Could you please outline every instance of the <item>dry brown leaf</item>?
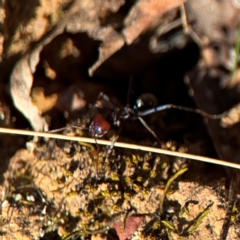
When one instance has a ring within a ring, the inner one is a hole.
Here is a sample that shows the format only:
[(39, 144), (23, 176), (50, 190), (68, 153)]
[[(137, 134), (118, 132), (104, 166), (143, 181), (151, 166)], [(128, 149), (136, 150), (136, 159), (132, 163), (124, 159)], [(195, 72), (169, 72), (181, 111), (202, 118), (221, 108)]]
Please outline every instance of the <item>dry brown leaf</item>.
[(116, 229), (118, 236), (120, 240), (130, 239), (144, 221), (144, 217), (142, 216), (131, 216), (126, 219), (126, 225), (124, 230), (124, 223), (121, 221), (116, 222), (113, 227)]
[(56, 104), (58, 99), (58, 95), (57, 94), (53, 94), (49, 96), (45, 96), (43, 88), (34, 88), (32, 91), (32, 101), (34, 104), (39, 109), (41, 113), (44, 113), (51, 110)]
[[(193, 22), (194, 24), (193, 26), (194, 30), (201, 39), (207, 42), (219, 41), (223, 41), (223, 42), (231, 40), (235, 40), (234, 35), (230, 35), (231, 31), (235, 30), (239, 22), (239, 9), (234, 6), (232, 1), (220, 1), (204, 0), (206, 1), (198, 0), (188, 1), (186, 4), (186, 9), (188, 17), (189, 23)], [(222, 31), (224, 27), (225, 31)]]
[[(20, 3), (22, 2), (16, 1), (6, 2), (1, 10), (1, 14), (0, 20), (3, 27), (4, 47), (4, 60), (8, 58), (17, 54), (22, 54), (28, 50), (32, 42), (40, 41), (41, 39), (46, 33), (51, 28), (55, 21), (59, 20), (60, 16), (59, 12), (62, 6), (67, 4), (71, 0), (65, 0), (51, 1), (51, 2), (43, 0), (44, 1), (29, 1), (25, 4)], [(51, 19), (51, 21), (48, 20)]]
[(10, 78), (11, 82), (10, 89), (12, 97), (14, 104), (19, 111), (28, 119), (34, 130), (39, 131), (45, 130), (46, 132), (48, 129), (48, 125), (36, 106), (32, 102), (30, 95), (32, 85), (33, 81), (33, 75), (36, 69), (36, 67), (39, 61), (41, 51), (45, 45), (47, 45), (53, 38), (62, 33), (67, 23), (66, 19), (67, 19), (75, 13), (75, 4), (73, 4), (69, 11), (66, 15), (53, 30), (42, 39), (34, 48), (29, 50), (16, 64), (13, 70)]
[(111, 2), (111, 3), (104, 1), (90, 1), (92, 2), (86, 1), (79, 1), (79, 12), (68, 22), (66, 30), (72, 33), (83, 32), (87, 32), (89, 36), (93, 37), (94, 39), (102, 41), (102, 45), (99, 48), (99, 58), (93, 66), (89, 68), (89, 75), (92, 76), (98, 67), (107, 59), (120, 49), (124, 44), (124, 40), (122, 36), (114, 30), (112, 26), (106, 26), (102, 27), (100, 23), (99, 17), (104, 14), (105, 11), (111, 11), (115, 12), (124, 4), (124, 0)]
[(92, 235), (91, 238), (91, 240), (107, 240), (107, 237), (102, 234), (95, 234), (97, 235)]
[(11, 93), (14, 104), (23, 114), (29, 121), (32, 125), (33, 129), (37, 131), (48, 130), (48, 126), (45, 120), (41, 115), (37, 108), (32, 102), (30, 95), (32, 85), (33, 81), (33, 73), (35, 72), (36, 66), (39, 60), (39, 55), (42, 48), (40, 47), (36, 49), (31, 53), (26, 55), (21, 59), (17, 63), (15, 66), (11, 76)]
[[(72, 33), (86, 32), (91, 37), (102, 42), (99, 48), (99, 58), (95, 64), (89, 68), (89, 75), (92, 76), (98, 67), (111, 56), (119, 50), (124, 44), (124, 39), (122, 35), (114, 30), (114, 27), (110, 25), (102, 26), (99, 19), (107, 15), (109, 11), (116, 12), (124, 4), (124, 0), (118, 1), (101, 1), (75, 0), (66, 12), (65, 10), (64, 15), (41, 40), (20, 59), (15, 66), (12, 72), (11, 79), (11, 93), (15, 105), (29, 121), (34, 129), (35, 130), (40, 131), (48, 128), (46, 123), (38, 109), (32, 104), (30, 93), (33, 81), (33, 76), (36, 67), (39, 61), (39, 57), (40, 53), (45, 46), (57, 36), (65, 31)], [(144, 30), (150, 27), (153, 21), (167, 11), (179, 5), (186, 0), (164, 1), (159, 1), (153, 0), (151, 1), (141, 1), (137, 2), (125, 20), (126, 28), (123, 33), (125, 35), (127, 43), (129, 44)]]
[(85, 95), (84, 93), (79, 86), (73, 85), (61, 92), (58, 96), (57, 102), (56, 106), (63, 111), (64, 111), (66, 117), (66, 114), (70, 114), (80, 110), (86, 107), (87, 103), (87, 102), (85, 99)]
[(240, 120), (240, 104), (238, 104), (236, 105), (229, 110), (227, 111), (226, 116), (221, 119), (221, 126), (224, 127), (230, 127), (239, 122)]
[[(89, 35), (97, 39), (103, 40), (104, 42), (100, 51), (100, 60), (92, 67), (95, 69), (104, 61), (121, 47), (124, 43), (121, 37), (110, 27), (101, 27), (100, 22), (98, 18), (103, 9), (100, 1), (75, 1), (70, 7), (64, 16), (57, 24), (34, 48), (29, 50), (16, 64), (11, 75), (11, 94), (15, 105), (30, 122), (34, 130), (40, 131), (49, 129), (48, 128), (47, 124), (39, 111), (35, 105), (33, 105), (30, 95), (35, 69), (39, 61), (39, 56), (42, 49), (53, 39), (65, 30), (72, 33), (83, 32), (88, 32)], [(117, 1), (114, 8), (109, 4), (105, 4), (106, 6), (115, 11), (123, 4), (123, 1)], [(112, 46), (112, 39), (114, 43)]]
[(124, 44), (124, 38), (126, 43), (130, 45), (143, 31), (150, 27), (152, 23), (166, 12), (178, 6), (187, 0), (179, 0), (171, 1), (167, 0), (163, 1), (154, 0), (148, 1), (143, 0), (137, 2), (134, 6), (125, 20), (126, 27), (123, 31), (123, 38), (121, 35), (114, 31), (112, 27), (101, 28), (98, 32), (94, 37), (99, 40), (102, 40), (103, 42), (99, 49), (99, 58), (97, 62), (89, 69), (89, 75), (92, 76), (98, 67), (107, 59), (121, 48)]
[(239, 68), (234, 72), (235, 73), (231, 75), (233, 76), (230, 76), (227, 80), (223, 81), (222, 82), (223, 87), (230, 88), (228, 89), (235, 88), (239, 88), (240, 84), (240, 68)]
[(99, 49), (99, 58), (97, 62), (89, 69), (89, 74), (91, 77), (96, 70), (103, 62), (120, 49), (124, 44), (124, 39), (115, 31), (114, 31), (112, 27), (107, 27), (99, 30), (97, 35), (95, 37), (100, 40), (103, 40), (103, 42)]
[(126, 43), (129, 45), (145, 30), (155, 21), (160, 18), (161, 15), (168, 11), (169, 11), (174, 8), (179, 6), (187, 0), (161, 0), (163, 1), (155, 0), (141, 0), (134, 6), (125, 20), (125, 29), (123, 30), (123, 34), (125, 38)]
[(39, 57), (40, 53), (44, 46), (50, 42), (56, 35), (63, 31), (62, 27), (54, 31), (51, 35), (47, 37), (36, 47), (31, 51), (30, 51), (17, 62), (12, 72), (10, 79), (11, 79), (10, 86), (11, 93), (14, 104), (19, 111), (28, 119), (34, 130), (39, 131), (45, 130), (46, 131), (48, 130), (48, 126), (45, 120), (41, 115), (37, 107), (33, 104), (30, 96), (33, 79), (33, 75), (36, 69), (36, 67), (39, 61)]

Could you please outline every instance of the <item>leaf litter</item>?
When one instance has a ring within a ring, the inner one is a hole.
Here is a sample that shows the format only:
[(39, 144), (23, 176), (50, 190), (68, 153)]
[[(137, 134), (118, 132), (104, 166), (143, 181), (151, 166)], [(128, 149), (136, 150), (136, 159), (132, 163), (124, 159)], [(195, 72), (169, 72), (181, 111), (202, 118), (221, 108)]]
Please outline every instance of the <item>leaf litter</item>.
[[(227, 197), (224, 178), (219, 181), (219, 175), (211, 178), (204, 175), (205, 171), (198, 167), (199, 172), (197, 176), (188, 171), (179, 179), (174, 178), (177, 171), (186, 168), (185, 159), (119, 150), (114, 148), (109, 156), (105, 147), (98, 149), (90, 144), (79, 144), (50, 140), (34, 142), (33, 149), (22, 149), (14, 154), (4, 174), (4, 182), (2, 186), (1, 233), (4, 239), (35, 239), (52, 234), (63, 239), (70, 239), (84, 236), (92, 239), (108, 237), (114, 239), (128, 239), (172, 239), (219, 239), (226, 214)], [(101, 68), (112, 64), (113, 69), (123, 72), (126, 65), (115, 64), (114, 60), (126, 49), (127, 44), (135, 50), (143, 34), (154, 36), (155, 54), (162, 54), (164, 49), (172, 50), (176, 46), (184, 46), (188, 38), (179, 38), (179, 32), (169, 41), (158, 41), (162, 36), (159, 30), (154, 32), (163, 22), (171, 24), (179, 13), (178, 9), (186, 2), (186, 13), (189, 18), (189, 34), (194, 40), (197, 35), (202, 42), (197, 41), (203, 56), (195, 68), (188, 73), (189, 88), (199, 108), (211, 113), (226, 112), (226, 117), (222, 119), (222, 125), (230, 129), (220, 130), (215, 126), (218, 122), (208, 121), (207, 126), (220, 158), (236, 162), (239, 155), (235, 147), (222, 139), (238, 139), (231, 128), (239, 121), (237, 108), (229, 110), (232, 106), (237, 104), (237, 97), (230, 99), (227, 107), (221, 107), (220, 101), (206, 100), (221, 92), (221, 86), (228, 85), (229, 74), (221, 70), (231, 68), (231, 60), (226, 54), (235, 41), (234, 35), (239, 20), (235, 18), (239, 11), (232, 1), (221, 3), (213, 3), (217, 12), (210, 14), (201, 2), (181, 1), (133, 1), (127, 6), (128, 10), (124, 10), (126, 1), (61, 1), (33, 3), (25, 8), (17, 2), (5, 3), (0, 10), (4, 13), (0, 20), (3, 27), (1, 35), (2, 53), (1, 64), (8, 67), (2, 74), (3, 79), (10, 77), (10, 91), (12, 100), (15, 106), (28, 120), (33, 129), (39, 131), (48, 130), (50, 122), (46, 116), (57, 103), (62, 105), (58, 109), (67, 112), (67, 116), (73, 116), (69, 107), (65, 108), (59, 99), (65, 96), (58, 93), (58, 102), (56, 96), (48, 108), (39, 108), (33, 102), (32, 93), (39, 76), (39, 68), (49, 46), (65, 35), (70, 36), (86, 33), (90, 45), (90, 38), (98, 43), (98, 57), (92, 55), (88, 64), (82, 66), (77, 61), (84, 56), (84, 47), (80, 49), (72, 60), (81, 69), (85, 67), (90, 76), (101, 76)], [(190, 142), (186, 140), (184, 144), (169, 142), (162, 145), (178, 149), (184, 148), (204, 155), (205, 145), (201, 142)], [(49, 79), (55, 83), (61, 73), (61, 65), (56, 67), (61, 57), (55, 52), (56, 60), (47, 62), (47, 68), (52, 70)], [(96, 111), (91, 112), (93, 103), (80, 100), (83, 104), (81, 124), (85, 128)], [(239, 230), (236, 224), (230, 227), (227, 239), (237, 239)], [(80, 76), (81, 89), (89, 85), (86, 73)], [(217, 79), (218, 87), (211, 85), (213, 81), (204, 82), (204, 78)], [(189, 201), (188, 214), (179, 214)], [(135, 52), (137, 58), (145, 59), (147, 55)], [(12, 9), (16, 9), (16, 18), (11, 18)], [(87, 91), (97, 91), (93, 84)], [(208, 1), (207, 8), (211, 10), (212, 2)], [(171, 35), (171, 25), (166, 33)], [(68, 70), (69, 78), (72, 79), (71, 70)], [(126, 141), (136, 141), (125, 136)], [(46, 90), (45, 94), (44, 103), (48, 99)], [(116, 229), (115, 236), (109, 229)], [(134, 61), (130, 57), (129, 68)], [(145, 144), (151, 144), (146, 136)], [(175, 179), (170, 185), (168, 179)], [(143, 62), (153, 61), (154, 57)], [(221, 48), (215, 47), (217, 42)], [(167, 185), (168, 191), (163, 191)], [(172, 45), (166, 46), (170, 41)], [(160, 203), (164, 208), (160, 209)], [(73, 38), (72, 43), (76, 45)], [(11, 119), (13, 125), (15, 120)]]

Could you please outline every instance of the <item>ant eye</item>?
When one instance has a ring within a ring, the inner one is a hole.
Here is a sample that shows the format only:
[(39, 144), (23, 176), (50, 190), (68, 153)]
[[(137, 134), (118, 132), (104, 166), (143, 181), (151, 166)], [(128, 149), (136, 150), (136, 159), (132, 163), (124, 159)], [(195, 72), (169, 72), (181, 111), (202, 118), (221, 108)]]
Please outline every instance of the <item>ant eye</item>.
[(155, 96), (153, 94), (149, 93), (147, 93), (140, 95), (140, 96), (136, 101), (135, 108), (140, 109), (144, 109), (151, 108), (157, 106), (157, 100)]
[(106, 134), (110, 129), (111, 128), (110, 124), (106, 121), (102, 115), (98, 114), (93, 118), (93, 119), (89, 127), (89, 134), (91, 137), (100, 138)]

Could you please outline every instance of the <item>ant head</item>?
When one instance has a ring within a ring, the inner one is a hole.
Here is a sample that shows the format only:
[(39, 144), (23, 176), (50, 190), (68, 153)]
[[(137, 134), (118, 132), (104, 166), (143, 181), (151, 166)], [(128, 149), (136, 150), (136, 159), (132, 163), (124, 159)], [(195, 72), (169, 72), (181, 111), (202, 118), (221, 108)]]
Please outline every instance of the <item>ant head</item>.
[(153, 94), (149, 93), (145, 93), (145, 94), (140, 95), (138, 99), (137, 99), (135, 104), (134, 109), (139, 109), (144, 110), (150, 108), (156, 107), (157, 105), (157, 99)]
[(98, 114), (93, 118), (93, 119), (89, 127), (89, 135), (92, 137), (97, 138), (101, 138), (103, 136), (110, 130), (111, 126), (108, 121), (106, 121), (102, 115)]

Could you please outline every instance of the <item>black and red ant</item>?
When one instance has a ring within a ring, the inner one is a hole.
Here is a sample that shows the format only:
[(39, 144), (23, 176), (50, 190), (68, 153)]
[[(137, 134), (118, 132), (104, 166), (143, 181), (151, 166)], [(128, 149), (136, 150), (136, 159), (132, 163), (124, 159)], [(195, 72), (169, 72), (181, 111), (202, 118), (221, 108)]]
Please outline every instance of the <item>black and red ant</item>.
[[(117, 138), (121, 130), (124, 120), (139, 120), (141, 123), (147, 130), (157, 141), (160, 146), (161, 142), (155, 132), (147, 123), (143, 118), (144, 117), (164, 110), (171, 109), (175, 109), (182, 110), (199, 114), (209, 119), (220, 119), (226, 115), (226, 113), (219, 114), (213, 115), (205, 112), (201, 110), (172, 104), (169, 104), (157, 106), (157, 101), (154, 95), (147, 93), (140, 96), (136, 101), (134, 106), (132, 107), (128, 104), (121, 108), (105, 94), (101, 92), (98, 96), (97, 100), (94, 106), (98, 109), (107, 110), (107, 114), (103, 116), (102, 114), (98, 113), (94, 116), (90, 123), (88, 127), (88, 133), (90, 137), (94, 138), (97, 146), (97, 156), (99, 151), (99, 147), (96, 139), (104, 137), (110, 130), (110, 129), (114, 127), (118, 128)], [(67, 129), (67, 128), (84, 129), (84, 128), (77, 126), (73, 125), (50, 131), (55, 132)], [(112, 143), (110, 147), (106, 153), (106, 160), (111, 153), (116, 139), (114, 136)], [(98, 162), (97, 164), (96, 170), (98, 173)]]
[(108, 107), (109, 113), (105, 119), (101, 114), (95, 115), (90, 124), (88, 130), (90, 136), (96, 138), (100, 138), (107, 134), (109, 130), (110, 130), (112, 126), (116, 126), (121, 129), (122, 121), (127, 119), (134, 120), (138, 119), (141, 123), (156, 140), (160, 143), (160, 141), (157, 135), (146, 122), (142, 117), (158, 112), (169, 109), (176, 109), (196, 113), (201, 115), (209, 119), (220, 119), (227, 114), (225, 113), (212, 115), (201, 110), (172, 104), (168, 104), (155, 107), (157, 101), (155, 97), (151, 94), (147, 93), (140, 96), (135, 103), (134, 107), (131, 107), (128, 103), (125, 107), (119, 108), (105, 93), (100, 93), (97, 101), (95, 105), (96, 108), (104, 109), (105, 107), (104, 102), (112, 105), (112, 109)]
[[(170, 109), (176, 109), (199, 114), (209, 119), (220, 119), (227, 114), (225, 113), (212, 115), (201, 110), (172, 104), (168, 104), (164, 105), (156, 106), (157, 101), (155, 97), (150, 93), (142, 94), (136, 101), (134, 107), (131, 107), (128, 103), (124, 108), (120, 108), (105, 94), (101, 92), (98, 96), (97, 100), (94, 106), (99, 109), (103, 109), (108, 110), (109, 113), (107, 114), (106, 118), (102, 115), (98, 113), (92, 119), (88, 128), (88, 132), (90, 137), (96, 138), (101, 138), (108, 133), (110, 129), (114, 126), (118, 128), (120, 133), (123, 120), (139, 120), (141, 123), (156, 140), (160, 143), (160, 141), (157, 135), (142, 117), (165, 110)], [(64, 127), (59, 129), (53, 130), (50, 132), (55, 132), (63, 130), (68, 127)], [(68, 126), (72, 128), (79, 129), (84, 129), (77, 126), (72, 125)]]

